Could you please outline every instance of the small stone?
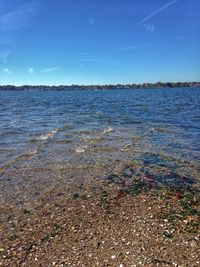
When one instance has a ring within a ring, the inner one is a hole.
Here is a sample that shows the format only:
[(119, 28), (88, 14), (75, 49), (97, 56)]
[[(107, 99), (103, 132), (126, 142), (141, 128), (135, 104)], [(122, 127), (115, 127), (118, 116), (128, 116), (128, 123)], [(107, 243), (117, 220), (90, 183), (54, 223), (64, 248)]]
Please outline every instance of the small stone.
[(195, 247), (196, 246), (196, 242), (194, 241), (193, 241), (190, 243), (191, 247)]
[(116, 259), (116, 257), (117, 256), (113, 255), (112, 254), (111, 259), (115, 260), (113, 259)]

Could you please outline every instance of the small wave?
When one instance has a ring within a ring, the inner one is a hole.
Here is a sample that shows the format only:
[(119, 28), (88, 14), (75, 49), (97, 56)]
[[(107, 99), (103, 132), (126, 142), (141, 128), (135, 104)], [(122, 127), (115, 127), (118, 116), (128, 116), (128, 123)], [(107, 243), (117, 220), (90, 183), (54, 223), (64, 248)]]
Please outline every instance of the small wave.
[(162, 128), (160, 127), (156, 127), (158, 128), (153, 128), (153, 131), (156, 132), (160, 133), (161, 134), (176, 134), (179, 132), (177, 130), (163, 127)]
[(38, 153), (38, 150), (37, 149), (33, 149), (33, 150), (27, 152), (25, 155), (30, 156), (32, 156)]
[(84, 146), (80, 147), (77, 147), (75, 151), (77, 152), (75, 153), (84, 153), (87, 147), (88, 146)]
[(102, 134), (105, 134), (113, 132), (114, 130), (114, 129), (110, 127), (108, 128), (103, 130)]
[(67, 130), (73, 128), (72, 124), (66, 123), (62, 126), (64, 127), (61, 127), (62, 132), (63, 130)]
[(0, 166), (0, 174), (3, 174), (6, 170), (8, 168), (12, 166), (18, 162), (25, 160), (29, 158), (30, 158), (38, 153), (38, 150), (37, 149), (33, 149), (33, 150), (28, 151), (22, 154), (17, 156), (13, 159), (7, 162), (2, 166)]
[(102, 136), (98, 136), (94, 137), (88, 136), (90, 137), (85, 137), (83, 138), (84, 142), (89, 143), (97, 142), (103, 140), (103, 137)]
[(81, 135), (89, 135), (94, 134), (97, 132), (95, 130), (89, 129), (86, 129), (78, 131), (78, 134)]
[(44, 141), (44, 140), (48, 140), (48, 139), (53, 137), (58, 131), (58, 129), (55, 129), (45, 134), (39, 136), (35, 138), (35, 140)]

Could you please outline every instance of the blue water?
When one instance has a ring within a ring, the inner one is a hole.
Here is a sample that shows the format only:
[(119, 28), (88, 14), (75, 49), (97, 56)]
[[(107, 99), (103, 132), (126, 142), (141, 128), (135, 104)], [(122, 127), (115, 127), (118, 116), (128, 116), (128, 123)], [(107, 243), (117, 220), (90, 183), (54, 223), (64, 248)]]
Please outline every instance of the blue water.
[(172, 89), (125, 90), (85, 91), (46, 91), (0, 92), (0, 166), (2, 167), (9, 163), (22, 161), (31, 160), (31, 164), (43, 164), (68, 162), (78, 155), (93, 158), (98, 154), (97, 158), (115, 157), (142, 157), (150, 152), (161, 155), (171, 156), (178, 160), (184, 160), (198, 165), (200, 161), (200, 88), (176, 88)]

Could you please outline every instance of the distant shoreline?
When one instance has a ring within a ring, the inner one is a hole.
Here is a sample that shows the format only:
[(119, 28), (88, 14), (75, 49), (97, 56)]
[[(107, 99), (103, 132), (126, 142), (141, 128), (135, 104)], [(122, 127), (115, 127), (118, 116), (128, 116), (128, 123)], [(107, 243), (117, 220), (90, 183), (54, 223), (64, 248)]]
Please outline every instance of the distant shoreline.
[(128, 89), (152, 89), (173, 88), (184, 88), (196, 87), (200, 87), (200, 82), (167, 82), (165, 83), (159, 82), (155, 83), (151, 83), (135, 84), (126, 84), (106, 85), (61, 85), (57, 86), (37, 85), (24, 85), (20, 86), (8, 85), (0, 85), (0, 91), (23, 91), (28, 90), (47, 91), (54, 90), (58, 91), (89, 90), (107, 90)]

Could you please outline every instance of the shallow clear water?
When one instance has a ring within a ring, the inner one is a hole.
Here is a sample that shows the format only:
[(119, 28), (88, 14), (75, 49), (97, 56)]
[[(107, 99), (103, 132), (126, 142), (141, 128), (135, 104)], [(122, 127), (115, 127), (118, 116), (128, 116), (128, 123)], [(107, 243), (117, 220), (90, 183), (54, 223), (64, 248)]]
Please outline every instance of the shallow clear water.
[(146, 157), (146, 153), (160, 154), (191, 162), (198, 165), (200, 161), (200, 88), (178, 88), (174, 89), (164, 89), (100, 91), (53, 91), (49, 92), (39, 91), (8, 92), (0, 91), (0, 166), (2, 167), (9, 163), (22, 161), (32, 165), (69, 162), (78, 155), (87, 155), (94, 159), (95, 155), (104, 157), (114, 155), (117, 159), (119, 150), (125, 153), (128, 149), (132, 149), (128, 157)]

